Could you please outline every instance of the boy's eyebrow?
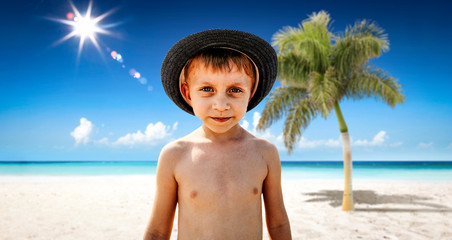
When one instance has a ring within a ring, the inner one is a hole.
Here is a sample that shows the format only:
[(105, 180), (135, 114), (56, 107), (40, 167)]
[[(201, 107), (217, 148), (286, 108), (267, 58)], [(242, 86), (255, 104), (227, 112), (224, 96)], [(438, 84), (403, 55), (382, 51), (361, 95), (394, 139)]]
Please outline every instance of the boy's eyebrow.
[[(237, 78), (239, 79), (234, 79), (228, 80), (228, 85), (242, 84), (245, 85), (247, 81), (245, 78)], [(206, 84), (213, 84), (211, 83), (213, 82), (208, 79), (201, 79), (199, 83), (203, 85)]]

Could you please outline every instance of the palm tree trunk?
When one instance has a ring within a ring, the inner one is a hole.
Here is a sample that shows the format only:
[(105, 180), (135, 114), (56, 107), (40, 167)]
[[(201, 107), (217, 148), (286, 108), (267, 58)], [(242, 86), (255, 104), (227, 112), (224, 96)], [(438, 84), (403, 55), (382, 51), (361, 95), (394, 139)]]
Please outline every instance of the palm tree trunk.
[(352, 188), (352, 162), (351, 151), (350, 138), (348, 133), (348, 129), (342, 114), (341, 110), (337, 101), (334, 103), (334, 107), (339, 125), (341, 133), (342, 142), (343, 150), (344, 177), (344, 189), (342, 207), (342, 211), (353, 211), (354, 209), (353, 197)]

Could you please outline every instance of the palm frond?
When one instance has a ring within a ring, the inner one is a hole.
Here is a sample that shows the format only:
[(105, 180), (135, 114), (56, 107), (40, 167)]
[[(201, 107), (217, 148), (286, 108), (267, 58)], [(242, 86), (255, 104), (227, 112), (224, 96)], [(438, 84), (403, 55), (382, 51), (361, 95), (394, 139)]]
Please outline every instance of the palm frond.
[(307, 62), (312, 70), (320, 72), (324, 72), (328, 67), (330, 63), (331, 51), (331, 41), (333, 38), (332, 34), (328, 31), (328, 25), (330, 17), (327, 13), (323, 11), (317, 14), (314, 13), (311, 18), (301, 24), (298, 28), (290, 27), (285, 27), (273, 35), (273, 46), (275, 46), (279, 53), (278, 55), (289, 56), (296, 56)]
[(381, 39), (385, 44), (383, 45), (389, 46), (389, 41), (388, 43), (387, 35), (382, 28), (381, 28), (374, 22), (370, 22), (367, 20), (361, 20), (363, 21), (359, 21), (355, 22), (354, 26), (349, 26), (346, 28), (345, 35), (346, 37), (355, 36), (372, 36), (376, 38)]
[(315, 118), (318, 112), (316, 104), (309, 98), (304, 98), (299, 104), (295, 105), (289, 110), (288, 115), (285, 121), (283, 130), (284, 142), (285, 145), (289, 154), (293, 151), (295, 145), (301, 136), (302, 130), (306, 129), (309, 124), (311, 120)]
[(312, 65), (310, 61), (301, 55), (294, 52), (290, 52), (285, 54), (278, 54), (278, 75), (282, 84), (289, 85), (291, 82), (296, 83), (307, 83), (309, 75), (312, 70)]
[(275, 46), (278, 52), (285, 52), (287, 48), (289, 50), (294, 48), (294, 43), (296, 43), (305, 37), (304, 36), (303, 29), (301, 28), (297, 28), (289, 26), (287, 26), (275, 33), (272, 38), (272, 45)]
[(269, 127), (273, 123), (281, 118), (289, 109), (298, 104), (305, 98), (309, 97), (308, 96), (307, 90), (303, 88), (291, 87), (278, 87), (271, 93), (266, 103), (257, 127), (258, 130), (262, 130)]
[(331, 18), (329, 14), (326, 11), (322, 10), (318, 12), (319, 13), (313, 12), (305, 22), (313, 22), (321, 25), (328, 29), (329, 29), (330, 25)]
[(366, 63), (369, 59), (380, 56), (385, 51), (389, 50), (389, 43), (387, 39), (387, 36), (382, 29), (378, 27), (375, 23), (371, 23), (365, 20), (356, 23), (353, 27), (349, 26), (346, 31), (344, 37), (337, 37), (333, 50), (333, 54), (332, 65), (336, 67), (340, 72), (345, 73)]
[(346, 91), (347, 97), (354, 98), (360, 98), (364, 96), (369, 97), (373, 96), (378, 99), (380, 99), (392, 107), (399, 103), (403, 103), (405, 99), (402, 89), (401, 85), (397, 81), (397, 80), (390, 76), (381, 69), (375, 68), (368, 66), (357, 71), (350, 79), (345, 89)]
[(331, 66), (323, 75), (316, 72), (312, 72), (310, 80), (309, 85), (311, 99), (319, 106), (319, 110), (322, 116), (326, 119), (331, 111), (333, 107), (334, 102), (338, 100), (341, 87), (341, 84), (336, 75), (335, 69)]
[(311, 64), (314, 71), (323, 72), (327, 69), (330, 64), (331, 49), (331, 45), (327, 42), (321, 41), (316, 35), (311, 37), (307, 38), (300, 42), (299, 43), (294, 50), (298, 52), (306, 52), (304, 54)]

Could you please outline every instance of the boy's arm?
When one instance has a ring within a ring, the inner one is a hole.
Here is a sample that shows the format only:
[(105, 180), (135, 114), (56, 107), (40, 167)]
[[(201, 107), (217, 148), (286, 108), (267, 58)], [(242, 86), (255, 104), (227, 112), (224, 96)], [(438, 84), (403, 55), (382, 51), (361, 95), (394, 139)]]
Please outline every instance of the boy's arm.
[(151, 240), (170, 239), (175, 213), (177, 202), (177, 183), (174, 177), (174, 169), (175, 155), (173, 149), (165, 147), (161, 153), (158, 162), (156, 176), (156, 190), (150, 219), (147, 226), (143, 239), (146, 240)]
[(281, 184), (281, 165), (278, 152), (275, 146), (269, 143), (265, 148), (265, 155), (267, 158), (268, 173), (263, 185), (263, 196), (265, 207), (267, 228), (271, 239), (283, 240), (292, 239), (291, 234), (290, 225), (283, 200)]

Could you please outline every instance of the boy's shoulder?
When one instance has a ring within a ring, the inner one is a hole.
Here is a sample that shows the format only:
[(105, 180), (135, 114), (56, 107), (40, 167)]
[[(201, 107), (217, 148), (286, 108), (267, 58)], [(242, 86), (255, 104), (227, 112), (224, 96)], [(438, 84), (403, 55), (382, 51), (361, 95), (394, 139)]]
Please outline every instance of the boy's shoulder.
[(270, 141), (266, 139), (258, 137), (247, 131), (247, 135), (245, 143), (246, 147), (258, 153), (262, 156), (262, 158), (266, 160), (267, 163), (274, 161), (279, 161), (279, 152), (276, 146)]
[(170, 142), (163, 147), (160, 153), (158, 161), (161, 166), (162, 169), (166, 169), (168, 171), (172, 172), (180, 162), (184, 155), (185, 157), (189, 151), (190, 147), (191, 148), (189, 143), (180, 139), (174, 141)]
[(262, 148), (267, 149), (267, 148), (276, 149), (275, 145), (273, 143), (266, 139), (258, 137), (247, 131), (249, 135), (248, 135), (247, 139), (251, 142), (252, 142), (258, 147)]
[(161, 153), (161, 157), (168, 158), (170, 158), (177, 157), (186, 153), (191, 147), (191, 142), (186, 140), (184, 137), (170, 142), (163, 147)]
[(170, 142), (165, 145), (162, 149), (160, 154), (160, 158), (167, 159), (180, 159), (180, 157), (185, 155), (186, 154), (192, 149), (197, 139), (193, 136), (196, 131), (196, 130), (191, 133), (185, 136)]
[(262, 154), (270, 159), (274, 159), (276, 156), (279, 161), (279, 153), (277, 148), (273, 143), (268, 140), (254, 136), (253, 140), (255, 144), (256, 148), (256, 150), (260, 151)]

